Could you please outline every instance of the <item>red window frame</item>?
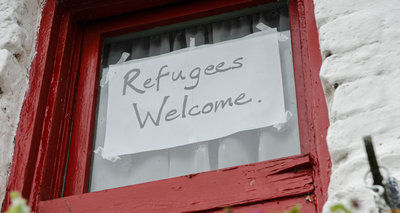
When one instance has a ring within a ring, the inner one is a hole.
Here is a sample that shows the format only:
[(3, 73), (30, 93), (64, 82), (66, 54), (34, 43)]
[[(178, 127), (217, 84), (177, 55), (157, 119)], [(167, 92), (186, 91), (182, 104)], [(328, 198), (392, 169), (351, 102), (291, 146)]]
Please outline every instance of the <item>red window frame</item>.
[[(23, 105), (15, 142), (15, 150), (6, 194), (13, 190), (21, 191), (33, 210), (41, 212), (58, 212), (76, 210), (89, 212), (102, 211), (107, 212), (112, 210), (146, 212), (215, 211), (227, 206), (235, 206), (235, 211), (245, 211), (252, 208), (268, 210), (277, 210), (301, 203), (305, 212), (321, 212), (322, 206), (326, 199), (330, 173), (330, 161), (325, 139), (329, 123), (325, 100), (319, 77), (321, 61), (312, 0), (289, 0), (289, 7), (299, 122), (301, 146), (301, 155), (180, 177), (97, 192), (87, 193), (99, 79), (99, 69), (102, 41), (104, 37), (180, 22), (272, 2), (276, 0), (211, 0), (195, 1), (163, 0), (141, 0), (133, 2), (125, 0), (89, 0), (85, 1), (65, 0), (62, 4), (55, 0), (48, 0), (44, 8), (37, 43), (37, 53), (30, 71), (30, 86)], [(9, 200), (6, 196), (3, 211), (9, 204)]]

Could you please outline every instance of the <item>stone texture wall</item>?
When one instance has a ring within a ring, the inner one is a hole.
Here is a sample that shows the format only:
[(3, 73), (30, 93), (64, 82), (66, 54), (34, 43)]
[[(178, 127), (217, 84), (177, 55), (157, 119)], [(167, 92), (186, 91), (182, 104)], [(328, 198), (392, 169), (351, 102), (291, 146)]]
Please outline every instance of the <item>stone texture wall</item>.
[(3, 201), (14, 147), (13, 142), (18, 124), (20, 111), (25, 93), (28, 87), (28, 76), (31, 62), (35, 52), (35, 41), (38, 24), (40, 20), (40, 10), (43, 0), (0, 0), (0, 205)]
[(362, 137), (366, 135), (372, 135), (379, 162), (383, 166), (387, 167), (395, 178), (400, 179), (400, 0), (314, 0), (317, 25), (319, 32), (320, 46), (323, 59), (320, 75), (324, 88), (329, 111), (330, 125), (328, 132), (327, 141), (332, 161), (332, 174), (328, 194), (329, 198), (324, 208), (324, 212), (328, 212), (329, 207), (336, 203), (348, 205), (351, 199), (359, 199), (361, 203), (361, 212), (375, 212), (374, 207), (373, 195), (363, 182), (363, 176), (369, 169)]

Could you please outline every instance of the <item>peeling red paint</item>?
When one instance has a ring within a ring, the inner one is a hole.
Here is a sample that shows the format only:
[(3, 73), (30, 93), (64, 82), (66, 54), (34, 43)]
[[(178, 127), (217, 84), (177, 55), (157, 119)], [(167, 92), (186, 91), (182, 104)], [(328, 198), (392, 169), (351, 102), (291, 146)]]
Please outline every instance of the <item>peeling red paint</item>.
[[(98, 71), (102, 36), (120, 34), (212, 15), (270, 2), (274, 0), (222, 0), (186, 1), (145, 11), (88, 22), (84, 20), (119, 14), (123, 12), (176, 2), (175, 0), (139, 1), (134, 3), (123, 0), (119, 0), (112, 7), (106, 8), (110, 1), (98, 0), (83, 1), (66, 0), (61, 5), (55, 0), (47, 0), (38, 37), (37, 52), (30, 73), (30, 85), (21, 113), (21, 117), (15, 141), (15, 149), (7, 193), (13, 190), (22, 191), (23, 196), (28, 198), (33, 210), (37, 210), (38, 204), (40, 212), (69, 212), (73, 211), (90, 212), (112, 211), (116, 209), (120, 211), (161, 212), (194, 211), (220, 212), (225, 206), (233, 206), (236, 212), (247, 212), (254, 209), (262, 211), (284, 209), (297, 203), (303, 204), (305, 212), (321, 212), (322, 206), (326, 199), (331, 166), (325, 139), (329, 121), (323, 92), (319, 79), (319, 70), (321, 62), (312, 0), (289, 0), (289, 6), (292, 42), (302, 155), (181, 177), (98, 192), (82, 194), (86, 192), (88, 182), (98, 82)], [(73, 124), (68, 173), (66, 182), (65, 195), (74, 195), (60, 199), (55, 199), (61, 196), (72, 118)], [(7, 198), (3, 206), (3, 210), (10, 204)], [(73, 112), (73, 104), (80, 106)]]
[[(181, 177), (113, 189), (102, 191), (71, 196), (49, 201), (40, 202), (39, 207), (39, 212), (68, 212), (64, 204), (67, 200), (72, 210), (77, 209), (81, 212), (109, 212), (113, 210), (118, 203), (122, 202), (124, 205), (118, 207), (118, 211), (125, 212), (133, 211), (136, 212), (145, 212), (157, 205), (157, 212), (171, 212), (202, 211), (219, 207), (238, 205), (249, 203), (254, 203), (274, 199), (312, 193), (314, 188), (313, 184), (311, 167), (307, 170), (302, 170), (278, 174), (274, 172), (278, 168), (293, 168), (307, 164), (312, 165), (308, 155), (305, 155), (241, 166), (233, 170), (219, 170), (197, 174), (190, 179)], [(254, 171), (257, 170), (262, 172), (253, 172), (250, 178), (241, 175), (246, 171)], [(253, 190), (247, 190), (250, 183), (253, 183)]]

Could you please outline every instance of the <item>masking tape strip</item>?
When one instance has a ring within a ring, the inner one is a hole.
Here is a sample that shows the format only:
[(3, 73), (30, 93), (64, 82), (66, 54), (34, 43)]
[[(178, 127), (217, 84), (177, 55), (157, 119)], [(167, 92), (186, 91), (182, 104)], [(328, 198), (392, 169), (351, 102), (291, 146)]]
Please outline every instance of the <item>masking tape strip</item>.
[(190, 37), (189, 46), (190, 47), (195, 47), (195, 37)]
[[(107, 84), (111, 80), (115, 73), (114, 72), (110, 72), (109, 73), (108, 68), (104, 68), (102, 77), (103, 76), (100, 82), (100, 86), (102, 87)], [(125, 52), (123, 52), (120, 58), (116, 64), (122, 63), (125, 62), (130, 55), (129, 53)]]
[[(256, 28), (262, 31), (269, 31), (273, 32), (272, 31), (276, 32), (276, 28), (272, 28), (261, 22), (256, 25)], [(283, 42), (288, 40), (289, 38), (283, 34), (281, 33), (279, 33), (278, 41)]]
[(103, 159), (113, 162), (113, 163), (116, 162), (116, 161), (122, 159), (118, 156), (108, 156), (104, 155), (104, 151), (103, 147), (99, 146), (95, 151), (94, 149), (94, 153), (100, 155)]

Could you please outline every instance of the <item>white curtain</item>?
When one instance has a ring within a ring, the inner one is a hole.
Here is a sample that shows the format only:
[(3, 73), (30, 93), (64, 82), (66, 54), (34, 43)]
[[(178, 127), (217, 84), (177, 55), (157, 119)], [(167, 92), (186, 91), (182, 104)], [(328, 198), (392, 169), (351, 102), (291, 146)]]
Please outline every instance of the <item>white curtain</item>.
[[(105, 45), (102, 62), (103, 67), (102, 76), (106, 75), (108, 65), (117, 63), (123, 52), (131, 53), (128, 60), (163, 54), (193, 45), (209, 44), (242, 37), (260, 30), (259, 24), (265, 27), (277, 28), (282, 34), (279, 44), (285, 100), (285, 104), (288, 120), (286, 124), (241, 132), (219, 139), (173, 148), (122, 156), (115, 162), (102, 158), (101, 153), (93, 154), (91, 180), (89, 191), (95, 191), (168, 178), (233, 166), (294, 155), (300, 153), (299, 133), (298, 126), (296, 101), (289, 28), (289, 17), (286, 9), (277, 9), (269, 11), (209, 24), (196, 26), (172, 32), (167, 32), (146, 37), (116, 42)], [(105, 125), (106, 119), (108, 90), (106, 82), (101, 81), (100, 92), (96, 124), (95, 143), (94, 147), (97, 152), (104, 143)], [(178, 130), (173, 134), (179, 134)]]

